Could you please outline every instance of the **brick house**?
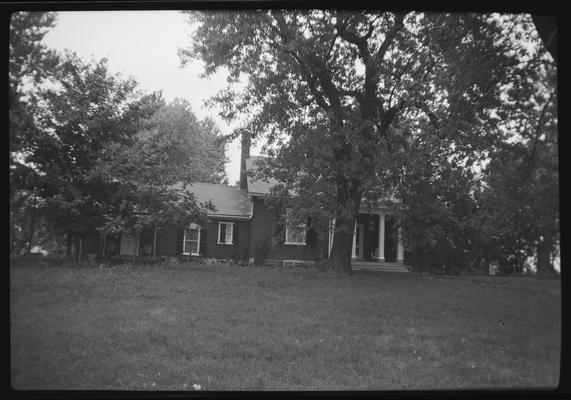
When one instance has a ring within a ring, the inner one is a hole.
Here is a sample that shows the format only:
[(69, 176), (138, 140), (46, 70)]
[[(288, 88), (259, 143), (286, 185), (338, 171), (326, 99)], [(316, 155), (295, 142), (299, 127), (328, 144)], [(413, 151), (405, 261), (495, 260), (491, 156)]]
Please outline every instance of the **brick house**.
[[(186, 227), (173, 226), (156, 232), (156, 257), (187, 258), (202, 262), (225, 262), (278, 264), (291, 263), (310, 263), (329, 256), (333, 231), (321, 235), (304, 225), (294, 225), (279, 218), (284, 211), (271, 206), (267, 201), (274, 182), (253, 179), (247, 172), (255, 169), (258, 157), (250, 157), (249, 138), (242, 138), (240, 186), (196, 182), (187, 187), (200, 202), (212, 201), (216, 210), (207, 212), (207, 223), (203, 227), (193, 223)], [(377, 268), (382, 265), (383, 269), (404, 270), (404, 250), (395, 231), (390, 208), (381, 201), (373, 205), (362, 206), (356, 222), (353, 249), (354, 267)], [(113, 237), (91, 241), (91, 247), (86, 240), (86, 250), (106, 258), (151, 257), (154, 231), (143, 231), (133, 235), (123, 234)]]

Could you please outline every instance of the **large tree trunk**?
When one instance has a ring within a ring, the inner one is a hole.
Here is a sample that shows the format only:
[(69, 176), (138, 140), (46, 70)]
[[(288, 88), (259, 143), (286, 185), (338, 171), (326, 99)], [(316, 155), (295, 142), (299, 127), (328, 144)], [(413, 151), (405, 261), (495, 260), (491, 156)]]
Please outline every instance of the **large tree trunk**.
[[(351, 185), (342, 177), (338, 174), (337, 181), (337, 204), (336, 221), (330, 258), (332, 266), (335, 271), (352, 274), (352, 268), (351, 264), (353, 239), (355, 223), (358, 213), (362, 192), (356, 189), (358, 186), (358, 182), (352, 180)], [(350, 209), (350, 213), (346, 212)]]
[(354, 228), (355, 218), (344, 218), (340, 216), (337, 216), (330, 258), (334, 270), (340, 272), (352, 274), (351, 259), (352, 255), (353, 237), (354, 232), (352, 226)]

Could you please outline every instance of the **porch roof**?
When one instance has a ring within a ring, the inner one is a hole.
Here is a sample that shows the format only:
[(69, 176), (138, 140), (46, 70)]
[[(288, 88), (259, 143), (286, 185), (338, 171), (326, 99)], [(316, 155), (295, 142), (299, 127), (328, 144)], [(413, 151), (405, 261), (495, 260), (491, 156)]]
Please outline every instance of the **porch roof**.
[(383, 200), (371, 201), (367, 200), (363, 200), (359, 208), (359, 214), (386, 214), (394, 211), (394, 205), (397, 201), (394, 199), (385, 200), (381, 199)]

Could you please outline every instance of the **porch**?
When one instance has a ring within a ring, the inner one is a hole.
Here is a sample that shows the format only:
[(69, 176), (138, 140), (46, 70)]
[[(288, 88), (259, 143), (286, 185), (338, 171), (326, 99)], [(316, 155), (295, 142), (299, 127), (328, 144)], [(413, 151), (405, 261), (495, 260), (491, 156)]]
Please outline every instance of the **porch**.
[[(404, 246), (401, 239), (402, 233), (388, 207), (380, 208), (374, 209), (369, 208), (361, 210), (356, 219), (354, 228), (352, 252), (352, 265), (354, 270), (372, 270), (398, 272), (406, 272), (410, 271), (410, 267), (404, 264)], [(335, 220), (333, 220), (329, 234), (329, 255), (331, 254), (331, 250)]]
[(353, 271), (366, 270), (370, 271), (385, 272), (410, 272), (410, 267), (402, 263), (390, 262), (371, 261), (353, 260), (351, 264)]

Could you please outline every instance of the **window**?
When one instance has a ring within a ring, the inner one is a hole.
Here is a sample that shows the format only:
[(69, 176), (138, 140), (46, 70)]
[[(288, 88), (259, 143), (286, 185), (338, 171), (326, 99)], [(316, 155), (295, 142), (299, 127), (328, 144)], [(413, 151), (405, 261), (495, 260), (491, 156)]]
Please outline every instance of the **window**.
[(183, 248), (183, 255), (199, 255), (200, 247), (200, 226), (193, 223), (188, 226), (190, 227), (184, 229)]
[(229, 244), (229, 245), (233, 244), (233, 230), (234, 224), (229, 222), (219, 222), (218, 239), (218, 244)]
[(285, 227), (285, 244), (296, 245), (306, 245), (306, 224), (294, 223), (290, 221), (289, 211), (288, 214), (287, 219)]

